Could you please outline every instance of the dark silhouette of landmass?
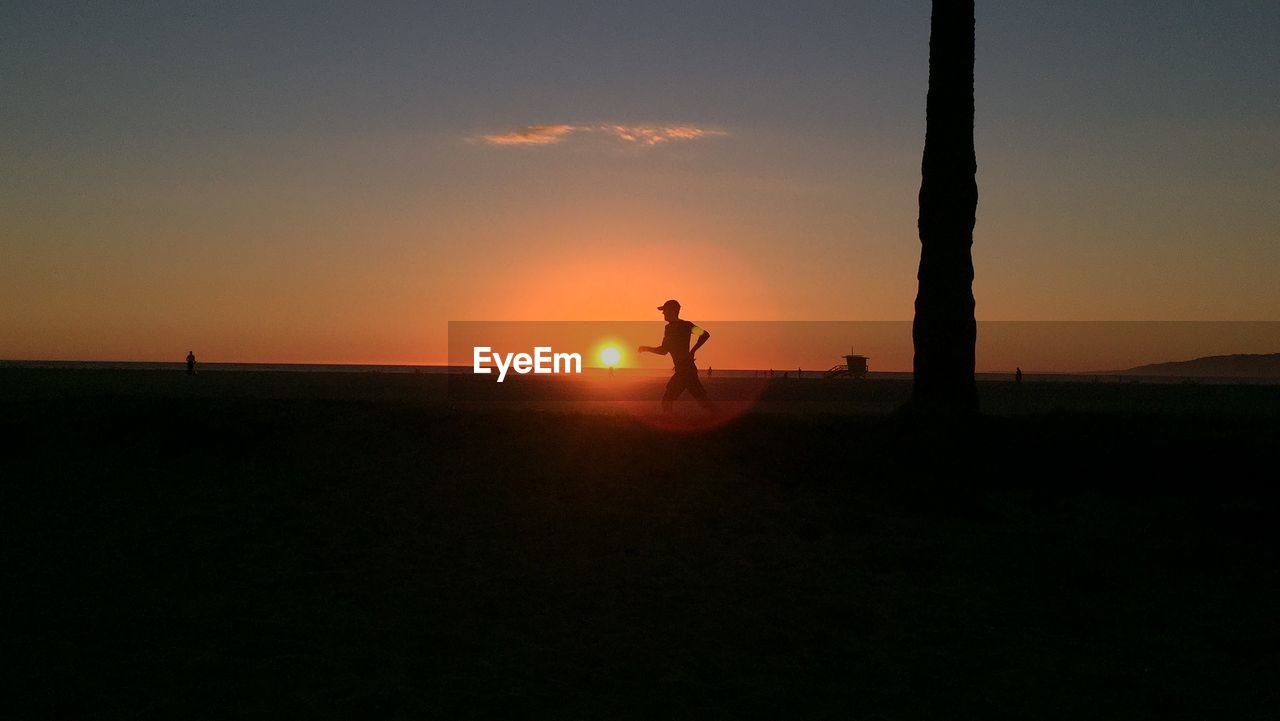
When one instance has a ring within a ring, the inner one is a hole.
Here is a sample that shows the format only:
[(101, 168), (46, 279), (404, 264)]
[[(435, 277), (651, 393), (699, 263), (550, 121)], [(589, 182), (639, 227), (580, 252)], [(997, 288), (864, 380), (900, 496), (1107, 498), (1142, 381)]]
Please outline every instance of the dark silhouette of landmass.
[(1171, 377), (1206, 378), (1280, 378), (1280, 352), (1271, 354), (1235, 354), (1203, 357), (1185, 361), (1167, 362), (1144, 365), (1117, 372), (1116, 375), (1137, 375)]

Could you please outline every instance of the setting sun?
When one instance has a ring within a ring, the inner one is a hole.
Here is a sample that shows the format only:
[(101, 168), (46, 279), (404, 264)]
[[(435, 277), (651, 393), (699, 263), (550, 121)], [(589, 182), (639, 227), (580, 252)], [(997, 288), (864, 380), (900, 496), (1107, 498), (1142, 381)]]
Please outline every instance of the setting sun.
[(604, 348), (600, 353), (600, 360), (602, 365), (606, 367), (612, 368), (617, 366), (621, 359), (621, 351), (616, 347), (609, 346)]

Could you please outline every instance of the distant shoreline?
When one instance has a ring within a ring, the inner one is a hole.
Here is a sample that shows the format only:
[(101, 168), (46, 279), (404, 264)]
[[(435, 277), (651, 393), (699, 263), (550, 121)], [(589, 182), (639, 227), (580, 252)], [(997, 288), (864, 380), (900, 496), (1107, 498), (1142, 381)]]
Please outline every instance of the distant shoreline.
[[(200, 372), (295, 373), (329, 373), (358, 374), (367, 373), (436, 375), (469, 374), (472, 369), (468, 366), (372, 364), (242, 363), (201, 362), (198, 367)], [(1234, 377), (1135, 373), (1138, 369), (1131, 370), (1081, 373), (1024, 371), (1024, 382), (1079, 383), (1151, 383), (1155, 384), (1188, 383), (1220, 385), (1280, 385), (1280, 377)], [(0, 370), (11, 369), (147, 371), (169, 371), (186, 372), (183, 362), (134, 361), (0, 360)], [(718, 379), (766, 378), (769, 369), (716, 369), (712, 377)], [(615, 371), (618, 376), (643, 377), (667, 376), (671, 371), (665, 368), (628, 368)], [(887, 380), (911, 380), (912, 374), (908, 371), (871, 371), (867, 378)], [(976, 377), (979, 382), (1013, 382), (1013, 372), (977, 372)], [(774, 368), (773, 380), (796, 380), (795, 369)], [(607, 368), (584, 368), (583, 379), (607, 377)], [(801, 377), (805, 380), (821, 380), (824, 370), (804, 369)], [(832, 382), (858, 382), (850, 379), (833, 379)]]
[[(282, 372), (332, 372), (349, 373), (372, 372), (399, 373), (429, 373), (436, 374), (469, 371), (469, 367), (434, 365), (353, 364), (267, 363), (212, 362), (198, 362), (199, 371)], [(80, 369), (85, 370), (178, 370), (185, 371), (185, 363), (180, 361), (76, 361), (54, 360), (0, 360), (0, 368)]]

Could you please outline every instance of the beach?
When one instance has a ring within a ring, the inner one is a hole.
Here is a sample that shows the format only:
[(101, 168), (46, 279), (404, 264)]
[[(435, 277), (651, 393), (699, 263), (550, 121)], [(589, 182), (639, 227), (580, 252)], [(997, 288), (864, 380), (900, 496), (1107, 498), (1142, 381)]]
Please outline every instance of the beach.
[[(1114, 716), (1257, 718), (1278, 704), (1271, 674), (1280, 633), (1271, 605), (1280, 576), (1280, 496), (1268, 478), (1242, 469), (1275, 467), (1280, 408), (1275, 387), (1163, 384), (979, 383), (985, 414), (959, 425), (904, 412), (909, 381), (768, 381), (733, 419), (693, 432), (669, 431), (583, 387), (513, 386), (511, 398), (481, 399), (435, 374), (139, 371), (0, 369), (3, 434), (9, 442), (0, 508), (10, 686), (6, 717), (267, 715), (287, 709), (322, 717), (492, 717), (510, 714), (603, 717), (805, 716), (1078, 718), (1103, 705)], [(709, 380), (712, 398), (742, 398), (741, 379)], [(642, 404), (655, 379), (616, 394)]]

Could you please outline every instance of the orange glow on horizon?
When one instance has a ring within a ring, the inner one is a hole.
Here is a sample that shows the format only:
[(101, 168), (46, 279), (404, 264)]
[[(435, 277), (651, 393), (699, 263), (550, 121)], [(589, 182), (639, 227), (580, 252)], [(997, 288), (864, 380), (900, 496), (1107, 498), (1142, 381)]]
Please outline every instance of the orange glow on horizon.
[(769, 283), (748, 264), (722, 248), (710, 243), (672, 241), (559, 253), (536, 259), (532, 265), (513, 264), (485, 278), (486, 294), (497, 302), (484, 303), (494, 310), (485, 319), (522, 320), (662, 320), (655, 307), (669, 298), (677, 298), (685, 309), (681, 316), (696, 322), (699, 318), (769, 320), (779, 319), (776, 297)]

